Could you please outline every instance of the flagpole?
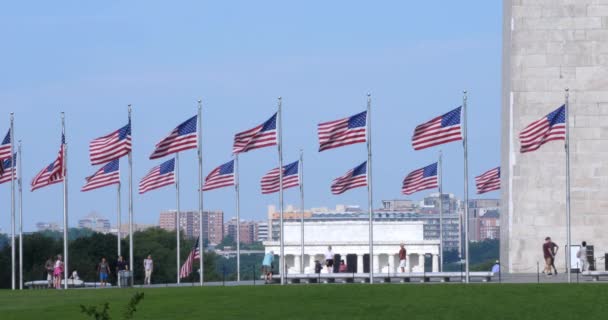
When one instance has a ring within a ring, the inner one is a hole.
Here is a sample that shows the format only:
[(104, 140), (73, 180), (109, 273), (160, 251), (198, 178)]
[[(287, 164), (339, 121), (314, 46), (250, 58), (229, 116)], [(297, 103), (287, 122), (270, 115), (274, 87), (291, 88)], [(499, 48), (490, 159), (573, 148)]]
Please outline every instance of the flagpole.
[(567, 266), (566, 270), (567, 274), (568, 283), (571, 283), (571, 216), (570, 181), (570, 148), (569, 123), (569, 90), (567, 87), (565, 90), (565, 112), (566, 140), (565, 144), (566, 160), (566, 210), (567, 232), (567, 243), (566, 248)]
[(463, 91), (463, 105), (462, 112), (463, 120), (462, 118), (463, 128), (463, 144), (464, 166), (464, 214), (465, 252), (465, 282), (469, 283), (470, 279), (469, 274), (469, 265), (470, 267), (469, 258), (470, 257), (469, 250), (469, 216), (468, 209), (469, 205), (468, 200), (468, 148), (467, 125), (467, 91)]
[[(15, 191), (14, 174), (11, 174), (11, 284), (12, 290), (16, 290), (16, 260), (15, 239), (16, 227), (15, 220), (16, 216), (15, 211)], [(12, 111), (10, 114), (10, 159), (11, 169), (14, 170), (14, 114)]]
[[(62, 166), (63, 184), (63, 204), (64, 209), (63, 222), (63, 232), (64, 240), (63, 238), (64, 252), (64, 288), (68, 290), (68, 272), (69, 268), (68, 257), (68, 197), (67, 193), (68, 189), (67, 164), (67, 143), (64, 141), (62, 141), (63, 147), (63, 162)], [(65, 116), (64, 112), (61, 112), (62, 134), (63, 140), (65, 140)]]
[(203, 199), (203, 172), (202, 149), (202, 101), (198, 99), (198, 113), (197, 117), (198, 123), (198, 164), (199, 174), (198, 178), (199, 182), (199, 267), (200, 265), (199, 282), (200, 286), (203, 286), (204, 276), (204, 251), (203, 228), (203, 216), (204, 212)]
[(304, 236), (304, 214), (305, 210), (304, 199), (304, 173), (303, 150), (300, 148), (299, 175), (300, 198), (301, 206), (301, 263), (300, 270), (303, 275), (305, 272), (305, 259)]
[(443, 266), (443, 200), (442, 195), (443, 197), (442, 178), (442, 152), (440, 149), (439, 154), (438, 166), (439, 192), (439, 231), (440, 235), (439, 237), (440, 241), (439, 250), (440, 250), (439, 255), (439, 270), (441, 273)]
[(374, 271), (373, 258), (374, 253), (373, 252), (373, 204), (372, 167), (372, 158), (371, 125), (371, 94), (368, 93), (367, 96), (367, 139), (367, 150), (368, 154), (367, 165), (368, 201), (369, 217), (369, 256), (370, 276), (369, 280), (370, 284), (373, 284)]
[(237, 226), (237, 231), (236, 229), (237, 237), (236, 245), (237, 251), (237, 282), (241, 281), (240, 280), (240, 188), (239, 173), (238, 168), (239, 170), (238, 159), (238, 152), (234, 157), (235, 188), (236, 196), (236, 204)]
[(283, 187), (283, 166), (282, 143), (282, 99), (280, 96), (278, 99), (277, 126), (278, 132), (278, 147), (279, 169), (279, 192), (280, 226), (280, 279), (281, 285), (285, 285), (285, 274), (286, 270), (285, 266), (284, 249), (284, 230)]
[(118, 256), (121, 256), (121, 233), (120, 229), (121, 223), (121, 183), (119, 180), (117, 187), (117, 223), (118, 227), (117, 230), (117, 250)]
[(174, 171), (175, 176), (176, 198), (176, 229), (176, 255), (177, 277), (177, 284), (180, 284), (180, 228), (181, 230), (180, 221), (180, 199), (179, 176), (179, 153), (175, 153), (175, 173)]
[[(129, 170), (128, 185), (128, 189), (129, 197), (128, 201), (129, 203), (128, 207), (129, 221), (129, 263), (131, 274), (131, 286), (133, 286), (135, 273), (134, 262), (133, 237), (133, 190), (132, 175), (133, 171), (132, 166), (132, 146), (130, 152), (129, 150), (128, 157)], [(133, 129), (131, 120), (132, 118), (132, 107), (130, 103), (128, 106), (128, 120), (132, 135)]]
[(21, 158), (22, 154), (21, 149), (21, 140), (19, 140), (18, 145), (18, 157), (17, 161), (18, 163), (17, 167), (18, 173), (18, 179), (19, 205), (19, 280), (19, 286), (20, 290), (23, 290), (23, 229), (23, 212), (22, 189), (22, 181)]

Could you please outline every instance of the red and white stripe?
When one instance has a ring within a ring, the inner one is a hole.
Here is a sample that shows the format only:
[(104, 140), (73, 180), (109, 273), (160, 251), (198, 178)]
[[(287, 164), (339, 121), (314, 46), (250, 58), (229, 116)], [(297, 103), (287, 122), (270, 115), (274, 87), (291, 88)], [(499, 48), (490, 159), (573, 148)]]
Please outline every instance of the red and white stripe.
[(0, 184), (8, 182), (11, 182), (12, 178), (11, 179), (11, 175), (15, 178), (13, 178), (16, 182), (17, 178), (17, 174), (15, 168), (17, 167), (12, 167), (4, 169), (4, 171), (0, 176)]
[(442, 122), (445, 115), (442, 115), (427, 122), (419, 125), (415, 128), (412, 140), (412, 145), (415, 150), (419, 150), (438, 145), (455, 141), (462, 140), (462, 132), (460, 123), (447, 126), (442, 126)]
[(497, 167), (486, 172), (480, 175), (475, 178), (477, 190), (477, 194), (481, 194), (492, 191), (500, 189), (500, 167)]
[(143, 177), (139, 184), (139, 194), (143, 194), (149, 191), (173, 184), (175, 183), (175, 178), (174, 171), (169, 172), (162, 175), (160, 173), (160, 165), (150, 170), (147, 175)]
[(204, 185), (202, 190), (207, 191), (224, 187), (233, 186), (235, 185), (235, 178), (234, 171), (229, 174), (221, 174), (220, 172), (223, 165), (216, 168), (212, 171), (209, 174), (205, 179)]
[(0, 160), (7, 159), (11, 157), (11, 145), (12, 147), (11, 140), (11, 130), (9, 129), (5, 137), (0, 145)]
[[(265, 123), (250, 129), (236, 134), (234, 138), (233, 150), (233, 154), (241, 153), (249, 151), (256, 149), (261, 148), (277, 145), (278, 141), (276, 126), (275, 122), (275, 129), (272, 129), (263, 131)], [(275, 115), (272, 117), (276, 117), (276, 113)]]
[(92, 165), (97, 165), (106, 163), (126, 155), (132, 150), (131, 137), (130, 133), (125, 139), (119, 140), (120, 130), (117, 131), (102, 137), (92, 140), (89, 145), (90, 161)]
[(520, 152), (523, 153), (534, 151), (539, 149), (544, 144), (550, 141), (565, 140), (566, 136), (566, 130), (565, 123), (558, 123), (551, 126), (547, 117), (543, 117), (543, 118), (533, 122), (522, 131), (519, 136), (520, 142)]
[(195, 245), (195, 246), (188, 256), (187, 260), (184, 263), (180, 269), (180, 278), (183, 278), (182, 279), (187, 277), (192, 273), (194, 261), (200, 258), (199, 255), (200, 254), (199, 249), (199, 243), (198, 239)]
[(334, 179), (331, 186), (331, 190), (332, 194), (337, 195), (341, 194), (351, 189), (367, 186), (367, 174), (352, 176), (353, 170), (349, 170), (346, 174), (338, 178)]
[[(279, 179), (279, 168), (274, 168), (261, 178), (261, 186), (262, 194), (269, 194), (277, 192), (280, 190)], [(290, 188), (299, 186), (299, 175), (297, 174), (287, 176), (283, 175), (283, 190)]]
[(438, 175), (435, 175), (427, 177), (423, 177), (424, 171), (424, 167), (413, 171), (407, 175), (403, 182), (402, 193), (406, 195), (409, 195), (422, 190), (438, 188)]
[(348, 117), (343, 119), (321, 123), (318, 126), (319, 152), (330, 149), (358, 143), (363, 143), (367, 141), (366, 138), (367, 128), (366, 126), (353, 128), (349, 128), (349, 123), (352, 117)]
[(81, 191), (84, 192), (111, 185), (120, 183), (120, 172), (117, 170), (109, 173), (105, 173), (103, 166), (93, 175), (86, 178), (86, 184), (82, 187)]
[(64, 178), (63, 162), (64, 146), (62, 143), (59, 154), (56, 160), (48, 166), (43, 169), (32, 179), (31, 186), (31, 191), (54, 184), (58, 183), (63, 182)]

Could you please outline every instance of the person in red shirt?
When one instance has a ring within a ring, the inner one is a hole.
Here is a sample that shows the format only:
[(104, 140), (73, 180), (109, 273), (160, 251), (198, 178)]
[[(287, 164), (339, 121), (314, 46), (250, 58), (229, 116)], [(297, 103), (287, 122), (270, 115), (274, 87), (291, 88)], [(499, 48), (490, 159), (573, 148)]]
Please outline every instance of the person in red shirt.
[(546, 237), (545, 242), (542, 247), (544, 259), (545, 259), (545, 270), (542, 272), (551, 277), (553, 269), (555, 269), (555, 273), (557, 276), (557, 271), (554, 266), (555, 259), (559, 246), (552, 242), (550, 237)]
[(339, 268), (339, 272), (342, 273), (346, 273), (348, 270), (347, 266), (344, 261), (345, 260), (341, 260), (340, 263)]
[(403, 243), (400, 244), (399, 256), (401, 272), (403, 273), (405, 272), (406, 262), (406, 250)]

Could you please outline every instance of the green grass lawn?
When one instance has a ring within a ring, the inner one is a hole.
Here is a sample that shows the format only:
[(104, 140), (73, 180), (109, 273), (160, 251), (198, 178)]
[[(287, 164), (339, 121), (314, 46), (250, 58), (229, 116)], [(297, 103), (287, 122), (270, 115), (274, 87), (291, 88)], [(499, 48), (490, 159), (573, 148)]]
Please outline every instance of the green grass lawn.
[[(406, 285), (317, 285), (237, 287), (174, 288), (144, 289), (145, 296), (134, 319), (237, 319), (241, 320), (258, 319), (488, 319), (535, 319), (608, 319), (608, 286), (600, 284), (569, 285), (565, 284), (538, 284)], [(80, 311), (79, 304), (98, 305), (109, 302), (113, 319), (122, 319), (122, 310), (136, 289), (104, 289), (106, 290), (33, 291), (13, 292), (5, 290), (0, 291), (0, 319), (30, 319), (43, 320), (66, 319), (88, 319)]]

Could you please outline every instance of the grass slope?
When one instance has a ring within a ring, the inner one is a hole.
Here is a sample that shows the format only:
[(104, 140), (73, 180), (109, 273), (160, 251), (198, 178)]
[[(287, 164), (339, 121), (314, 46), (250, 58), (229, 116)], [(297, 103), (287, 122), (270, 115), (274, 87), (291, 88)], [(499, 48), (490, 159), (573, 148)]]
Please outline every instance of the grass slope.
[[(572, 285), (562, 284), (537, 284), (431, 285), (333, 285), (232, 287), (178, 288), (144, 289), (145, 296), (134, 319), (343, 319), (526, 319), (606, 319), (608, 315), (608, 286), (599, 284)], [(80, 311), (79, 304), (100, 305), (105, 302), (110, 302), (112, 319), (122, 319), (122, 310), (136, 289), (106, 289), (106, 290), (34, 291), (13, 292), (0, 290), (0, 318), (4, 320), (13, 319), (87, 319)]]

